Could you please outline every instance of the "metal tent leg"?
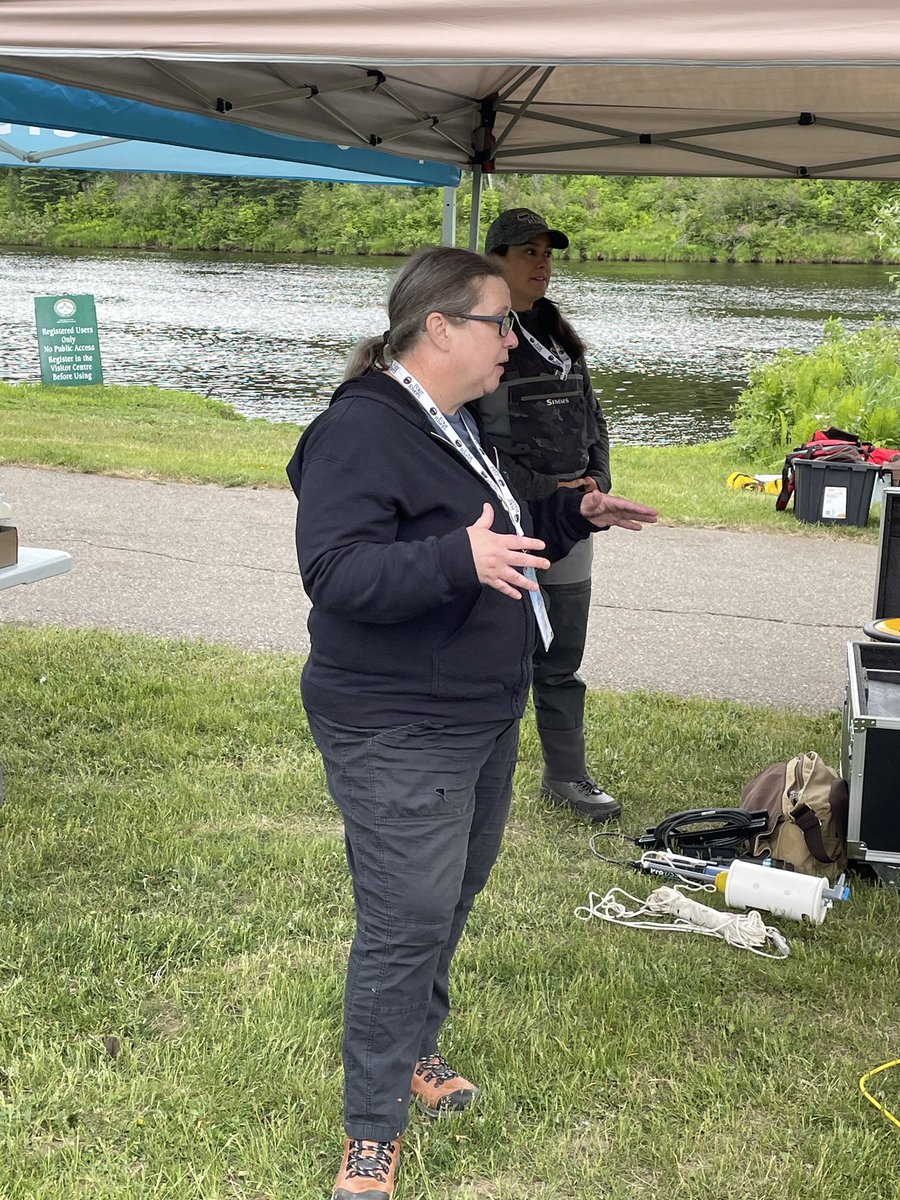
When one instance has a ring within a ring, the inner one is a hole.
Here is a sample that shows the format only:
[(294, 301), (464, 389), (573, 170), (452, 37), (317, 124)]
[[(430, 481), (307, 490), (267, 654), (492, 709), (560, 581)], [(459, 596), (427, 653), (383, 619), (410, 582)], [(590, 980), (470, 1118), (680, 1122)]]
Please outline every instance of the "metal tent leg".
[(456, 245), (457, 188), (450, 186), (444, 186), (443, 191), (442, 246), (452, 247)]
[(483, 174), (481, 166), (477, 164), (472, 167), (472, 196), (469, 241), (469, 250), (478, 251), (480, 231), (480, 215)]

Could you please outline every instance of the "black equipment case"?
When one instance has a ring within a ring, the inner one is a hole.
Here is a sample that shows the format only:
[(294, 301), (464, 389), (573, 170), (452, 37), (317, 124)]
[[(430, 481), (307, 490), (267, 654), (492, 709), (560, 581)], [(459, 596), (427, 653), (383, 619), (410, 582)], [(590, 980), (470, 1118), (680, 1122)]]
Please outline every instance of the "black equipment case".
[(843, 718), (841, 772), (849, 787), (848, 855), (849, 859), (868, 863), (884, 882), (900, 887), (900, 642), (849, 642), (848, 647), (848, 678)]
[(900, 617), (900, 487), (886, 487), (883, 492), (875, 592), (873, 611), (873, 620)]

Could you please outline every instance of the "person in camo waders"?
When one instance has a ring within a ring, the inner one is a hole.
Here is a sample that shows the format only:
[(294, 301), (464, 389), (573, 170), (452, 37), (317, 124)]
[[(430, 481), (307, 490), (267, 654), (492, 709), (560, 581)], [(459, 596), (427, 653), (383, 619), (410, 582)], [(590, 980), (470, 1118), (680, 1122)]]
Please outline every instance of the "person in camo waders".
[[(608, 493), (611, 485), (607, 423), (592, 388), (581, 339), (546, 294), (552, 271), (552, 251), (568, 248), (569, 238), (530, 209), (518, 208), (502, 212), (487, 230), (484, 254), (500, 268), (509, 287), (518, 344), (511, 349), (500, 385), (474, 405), (515, 493), (528, 502), (549, 497), (561, 489)], [(542, 796), (598, 823), (620, 815), (622, 807), (593, 776), (586, 759), (584, 721), (585, 685), (578, 673), (584, 653), (591, 596), (592, 541), (578, 542), (567, 556), (540, 576), (555, 636), (548, 650), (539, 644), (534, 655), (533, 699), (544, 761)]]
[(440, 1034), (449, 1012), (449, 967), (470, 911), (497, 858), (510, 803), (520, 718), (527, 701), (535, 639), (551, 635), (535, 574), (598, 529), (614, 525), (636, 530), (658, 518), (654, 509), (600, 492), (560, 489), (527, 505), (519, 503), (482, 441), (477, 420), (463, 411), (464, 404), (497, 387), (516, 336), (511, 330), (510, 293), (499, 268), (469, 251), (433, 247), (418, 254), (402, 269), (388, 300), (389, 331), (359, 347), (329, 407), (304, 431), (287, 471), (298, 501), (296, 539), (302, 583), (311, 601), (309, 655), (303, 670), (302, 693), (310, 729), (323, 758), (330, 793), (341, 811), (356, 914), (344, 996), (344, 1157), (332, 1194), (335, 1200), (390, 1200), (411, 1098), (429, 1117), (467, 1108), (479, 1089), (451, 1066), (441, 1052)]

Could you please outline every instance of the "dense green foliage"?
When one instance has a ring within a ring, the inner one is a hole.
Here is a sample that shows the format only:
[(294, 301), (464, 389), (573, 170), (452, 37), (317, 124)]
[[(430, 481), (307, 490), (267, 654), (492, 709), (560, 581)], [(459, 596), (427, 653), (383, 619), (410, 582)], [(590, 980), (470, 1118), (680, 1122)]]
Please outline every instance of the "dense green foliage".
[[(879, 246), (883, 258), (887, 261), (894, 262), (900, 260), (900, 198), (893, 198), (881, 206), (875, 214), (871, 227), (871, 231)], [(900, 274), (889, 271), (889, 277), (896, 289), (900, 292)]]
[(900, 328), (880, 322), (849, 335), (838, 320), (827, 321), (823, 343), (808, 354), (783, 348), (771, 360), (751, 368), (749, 386), (741, 393), (736, 408), (735, 422), (736, 440), (742, 451), (755, 456), (783, 457), (785, 451), (808, 440), (817, 429), (833, 425), (881, 446), (900, 448)]
[[(199, 177), (185, 177), (10, 168), (0, 171), (0, 244), (59, 246), (403, 254), (440, 240), (442, 209), (441, 189)], [(897, 184), (867, 181), (570, 176), (491, 176), (483, 198), (484, 227), (502, 208), (523, 204), (536, 208), (552, 223), (572, 233), (572, 257), (619, 259), (765, 261), (868, 261), (879, 258), (879, 245), (871, 230), (877, 215), (897, 196)], [(458, 195), (459, 243), (465, 243), (471, 204), (470, 184), (465, 181)]]

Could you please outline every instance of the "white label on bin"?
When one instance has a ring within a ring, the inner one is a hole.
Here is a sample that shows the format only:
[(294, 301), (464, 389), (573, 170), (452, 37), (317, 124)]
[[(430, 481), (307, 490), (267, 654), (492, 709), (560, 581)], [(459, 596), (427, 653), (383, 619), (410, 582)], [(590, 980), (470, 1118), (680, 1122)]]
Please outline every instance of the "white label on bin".
[(848, 491), (847, 487), (827, 486), (823, 489), (822, 517), (828, 519), (847, 519), (847, 495)]

